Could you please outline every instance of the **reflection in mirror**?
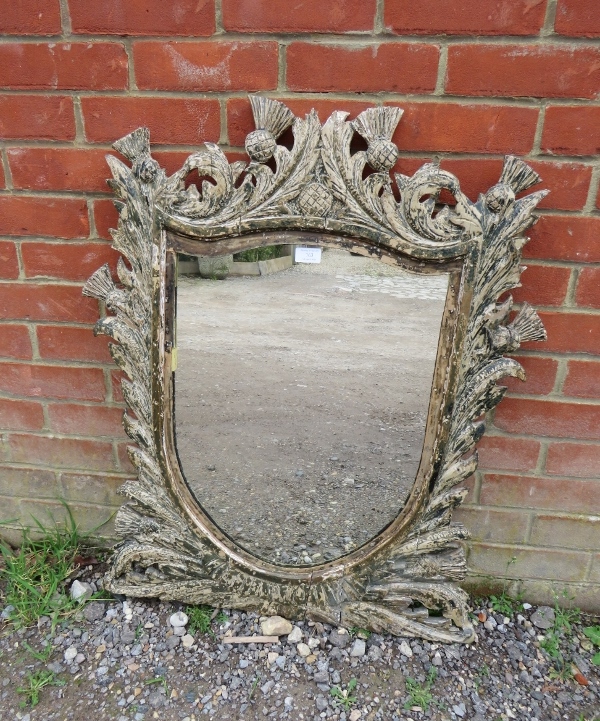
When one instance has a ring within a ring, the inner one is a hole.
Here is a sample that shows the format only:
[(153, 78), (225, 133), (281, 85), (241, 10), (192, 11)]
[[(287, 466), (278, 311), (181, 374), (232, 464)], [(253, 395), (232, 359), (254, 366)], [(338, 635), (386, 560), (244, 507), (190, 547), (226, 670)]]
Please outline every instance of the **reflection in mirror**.
[(177, 298), (177, 370), (175, 374), (175, 416), (176, 442), (182, 470), (194, 497), (220, 528), (249, 552), (282, 565), (317, 564), (342, 556), (377, 535), (396, 518), (410, 494), (420, 461), (441, 323), (448, 284), (448, 274), (417, 274), (386, 263), (333, 248), (304, 254), (304, 262), (292, 264), (291, 245), (208, 260), (180, 256)]

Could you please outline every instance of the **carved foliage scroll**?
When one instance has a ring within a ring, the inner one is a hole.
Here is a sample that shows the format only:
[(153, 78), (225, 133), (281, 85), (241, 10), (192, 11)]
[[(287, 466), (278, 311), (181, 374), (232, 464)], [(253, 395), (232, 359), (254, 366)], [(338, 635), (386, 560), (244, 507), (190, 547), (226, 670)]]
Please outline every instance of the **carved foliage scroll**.
[[(133, 443), (127, 450), (137, 471), (137, 481), (127, 482), (120, 491), (128, 500), (117, 513), (117, 531), (124, 539), (116, 549), (106, 583), (111, 590), (133, 596), (149, 596), (295, 615), (303, 612), (315, 619), (441, 641), (471, 641), (475, 637), (468, 615), (467, 596), (456, 584), (467, 574), (463, 541), (470, 534), (461, 524), (451, 522), (452, 510), (467, 496), (460, 484), (477, 469), (476, 443), (484, 431), (483, 415), (500, 401), (506, 389), (496, 384), (505, 376), (525, 378), (520, 364), (502, 354), (516, 350), (523, 341), (545, 339), (545, 331), (535, 312), (525, 303), (511, 323), (512, 300), (505, 293), (519, 284), (521, 251), (534, 209), (546, 191), (516, 197), (540, 179), (523, 161), (507, 156), (499, 182), (474, 203), (461, 192), (457, 179), (434, 163), (426, 164), (411, 177), (389, 174), (399, 154), (391, 138), (403, 112), (398, 108), (371, 108), (349, 123), (346, 113), (337, 111), (322, 126), (314, 110), (302, 120), (279, 102), (253, 96), (251, 100), (257, 128), (245, 140), (250, 162), (229, 162), (217, 145), (208, 143), (169, 178), (150, 155), (149, 132), (142, 127), (113, 146), (133, 164), (129, 167), (112, 155), (108, 157), (120, 220), (113, 233), (114, 246), (122, 255), (115, 280), (105, 265), (88, 280), (83, 293), (103, 300), (110, 315), (98, 321), (95, 331), (112, 337), (111, 355), (124, 372), (125, 430)], [(164, 255), (165, 227), (209, 241), (262, 230), (297, 229), (337, 233), (425, 260), (470, 256), (470, 308), (464, 332), (453, 408), (445, 419), (445, 440), (436, 461), (428, 493), (412, 518), (409, 530), (371, 556), (368, 563), (340, 564), (338, 572), (308, 574), (308, 582), (271, 569), (250, 568), (201, 532), (178, 501), (167, 473), (156, 430), (162, 392), (152, 374), (152, 353), (165, 339), (153, 312)], [(353, 153), (350, 144), (356, 132), (368, 142), (368, 150)], [(291, 125), (294, 140), (291, 150), (277, 143), (278, 137)], [(186, 187), (186, 177), (194, 170), (213, 181)], [(439, 207), (439, 196), (444, 189), (455, 197), (455, 205)]]

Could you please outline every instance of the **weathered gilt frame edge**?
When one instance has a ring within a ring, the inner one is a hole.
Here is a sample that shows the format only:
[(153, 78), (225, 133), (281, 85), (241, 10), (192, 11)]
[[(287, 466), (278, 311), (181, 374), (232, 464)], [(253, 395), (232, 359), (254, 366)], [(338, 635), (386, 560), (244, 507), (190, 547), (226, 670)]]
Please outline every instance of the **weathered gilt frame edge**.
[[(133, 596), (148, 596), (294, 615), (302, 613), (315, 619), (447, 642), (475, 640), (464, 593), (456, 584), (467, 572), (462, 540), (469, 536), (461, 525), (451, 523), (451, 510), (462, 502), (467, 491), (455, 488), (475, 471), (478, 456), (471, 451), (485, 429), (481, 417), (499, 402), (505, 390), (495, 383), (506, 375), (524, 378), (520, 365), (502, 354), (516, 350), (523, 341), (546, 337), (536, 313), (525, 303), (514, 321), (508, 322), (513, 300), (497, 301), (519, 281), (523, 233), (533, 222), (532, 212), (545, 190), (518, 199), (514, 196), (540, 180), (524, 162), (508, 156), (499, 182), (475, 203), (464, 196), (454, 176), (429, 163), (411, 177), (395, 175), (400, 201), (394, 197), (389, 171), (399, 154), (391, 138), (402, 112), (399, 108), (370, 108), (350, 123), (343, 112), (335, 112), (322, 126), (314, 111), (301, 120), (275, 100), (251, 98), (257, 128), (245, 142), (252, 163), (229, 163), (217, 146), (206, 143), (206, 149), (190, 156), (181, 170), (168, 179), (151, 155), (148, 130), (141, 128), (113, 146), (133, 163), (131, 169), (113, 156), (107, 156), (115, 180), (109, 181), (118, 198), (119, 226), (113, 234), (115, 248), (128, 260), (118, 263), (119, 284), (114, 283), (107, 265), (97, 271), (83, 288), (86, 294), (103, 300), (112, 315), (97, 321), (96, 332), (112, 336), (111, 354), (128, 379), (123, 382), (125, 430), (135, 444), (128, 449), (139, 476), (120, 490), (130, 500), (118, 511), (117, 530), (124, 540), (116, 549), (106, 581), (108, 589)], [(165, 447), (165, 377), (169, 364), (167, 257), (167, 231), (183, 234), (207, 246), (216, 240), (287, 228), (357, 238), (366, 246), (428, 262), (464, 256), (462, 295), (468, 302), (468, 316), (457, 318), (462, 355), (455, 369), (456, 392), (446, 426), (444, 450), (436, 459), (435, 472), (406, 532), (378, 545), (363, 563), (341, 561), (324, 573), (273, 570), (257, 560), (249, 565), (223, 533), (223, 542), (198, 528), (197, 517), (183, 502), (168, 466), (172, 449)], [(184, 187), (190, 171), (212, 178), (216, 184)], [(291, 150), (277, 144), (276, 138), (291, 124), (295, 141)], [(367, 140), (368, 150), (352, 153), (349, 146), (355, 131)], [(451, 191), (457, 205), (436, 210), (441, 190)], [(363, 178), (367, 163), (375, 172)], [(275, 170), (266, 165), (273, 157)]]

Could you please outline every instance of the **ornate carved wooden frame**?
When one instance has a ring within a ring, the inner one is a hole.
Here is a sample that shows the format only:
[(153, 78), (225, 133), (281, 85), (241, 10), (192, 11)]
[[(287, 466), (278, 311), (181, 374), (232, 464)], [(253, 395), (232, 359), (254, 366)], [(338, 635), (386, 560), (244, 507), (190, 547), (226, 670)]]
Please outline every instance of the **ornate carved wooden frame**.
[[(105, 265), (88, 280), (83, 293), (103, 300), (110, 315), (99, 320), (94, 330), (117, 341), (110, 345), (112, 357), (128, 378), (122, 382), (126, 407), (123, 426), (134, 444), (127, 449), (139, 476), (120, 489), (129, 500), (117, 513), (116, 528), (123, 540), (116, 548), (105, 584), (112, 592), (276, 613), (447, 642), (474, 640), (465, 593), (455, 584), (467, 574), (463, 540), (470, 536), (463, 525), (451, 522), (452, 509), (462, 502), (468, 491), (456, 487), (477, 469), (477, 454), (472, 450), (484, 431), (483, 415), (500, 401), (506, 389), (495, 384), (504, 376), (525, 377), (520, 364), (502, 354), (516, 350), (522, 341), (546, 338), (537, 313), (524, 303), (515, 319), (509, 323), (512, 299), (497, 300), (519, 283), (523, 233), (534, 221), (531, 213), (546, 191), (514, 198), (540, 179), (523, 161), (507, 156), (499, 182), (474, 204), (460, 190), (457, 179), (434, 163), (426, 164), (411, 177), (396, 174), (397, 201), (389, 173), (399, 154), (391, 138), (403, 111), (394, 107), (369, 108), (349, 123), (345, 112), (336, 111), (322, 126), (314, 110), (302, 120), (276, 100), (251, 97), (256, 128), (245, 140), (251, 162), (230, 162), (215, 143), (194, 154), (169, 178), (150, 155), (149, 130), (141, 128), (113, 144), (132, 163), (131, 169), (114, 156), (106, 156), (114, 178), (108, 182), (118, 198), (119, 222), (113, 245), (123, 256), (117, 266), (118, 285)], [(217, 527), (193, 498), (179, 468), (173, 439), (173, 318), (176, 250), (214, 255), (277, 242), (278, 234), (291, 231), (306, 234), (324, 244), (338, 245), (422, 272), (449, 272), (450, 281), (440, 340), (421, 466), (409, 500), (397, 519), (373, 540), (340, 559), (319, 566), (291, 568), (270, 564), (248, 553)], [(185, 187), (185, 179), (194, 170), (213, 181)], [(368, 150), (350, 153), (354, 132), (366, 139)], [(294, 141), (290, 151), (276, 140), (291, 125)], [(439, 209), (440, 192), (449, 191), (457, 202)], [(364, 178), (367, 163), (374, 172)]]

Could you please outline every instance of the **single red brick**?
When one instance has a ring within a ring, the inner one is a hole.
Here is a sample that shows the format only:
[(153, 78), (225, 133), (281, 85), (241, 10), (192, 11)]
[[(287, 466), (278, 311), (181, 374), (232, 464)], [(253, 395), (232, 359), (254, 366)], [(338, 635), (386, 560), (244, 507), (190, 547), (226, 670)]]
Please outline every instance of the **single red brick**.
[(110, 363), (111, 357), (108, 348), (108, 339), (105, 335), (94, 336), (91, 327), (87, 328), (73, 327), (65, 325), (38, 325), (37, 330), (38, 345), (40, 357), (50, 359), (73, 360)]
[(526, 154), (532, 149), (538, 113), (537, 109), (512, 106), (472, 105), (453, 103), (433, 103), (403, 103), (404, 113), (392, 139), (401, 150), (443, 152), (469, 152)]
[(576, 156), (595, 155), (600, 153), (600, 106), (587, 106), (551, 106), (546, 109), (541, 145), (544, 152), (560, 155), (572, 155)]
[(532, 545), (579, 549), (596, 550), (600, 544), (600, 519), (596, 516), (573, 518), (556, 514), (538, 514), (534, 519), (532, 526), (530, 541)]
[(49, 95), (43, 95), (6, 94), (0, 96), (0, 139), (31, 139), (72, 140), (75, 136), (75, 121), (72, 97)]
[(0, 357), (6, 357), (24, 359), (32, 359), (32, 350), (30, 338), (27, 326), (14, 324), (2, 324), (0, 336)]
[(532, 350), (548, 352), (589, 353), (600, 356), (600, 335), (598, 331), (599, 317), (591, 314), (546, 312), (540, 312), (539, 315), (546, 329), (548, 338), (542, 345), (538, 342), (527, 342), (521, 347), (525, 350)]
[(600, 36), (600, 9), (596, 0), (558, 0), (555, 19), (555, 33), (575, 37), (596, 37)]
[(524, 548), (518, 548), (508, 545), (502, 546), (470, 543), (469, 564), (470, 573), (481, 574), (490, 577), (500, 578), (504, 576), (517, 579), (531, 579), (535, 578), (553, 581), (560, 578), (562, 582), (573, 581), (584, 581), (589, 565), (589, 553), (554, 549)]
[(554, 475), (565, 475), (583, 478), (597, 478), (600, 465), (600, 444), (553, 443), (549, 446), (546, 464), (546, 473)]
[(600, 398), (600, 362), (596, 361), (589, 361), (571, 360), (568, 362), (567, 375), (564, 383), (563, 392), (564, 396), (573, 396), (589, 398)]
[(0, 197), (0, 233), (5, 235), (20, 236), (30, 235), (69, 238), (82, 238), (87, 237), (89, 230), (88, 214), (86, 202), (82, 199), (16, 196), (5, 195)]
[(500, 381), (498, 385), (507, 386), (510, 391), (519, 394), (546, 395), (551, 392), (554, 386), (558, 365), (558, 361), (550, 358), (545, 358), (534, 356), (520, 356), (515, 359), (521, 364), (525, 371), (527, 376), (527, 381), (523, 382), (516, 378), (507, 378)]
[(56, 469), (65, 468), (77, 468), (85, 470), (115, 470), (115, 463), (111, 443), (88, 440), (39, 436), (22, 434), (14, 434), (9, 437), (8, 443), (11, 453), (12, 462), (44, 465), (48, 465)]
[(111, 200), (96, 200), (94, 203), (94, 222), (96, 227), (97, 237), (105, 239), (112, 239), (109, 230), (117, 228), (119, 215), (114, 204)]
[(110, 171), (106, 161), (106, 151), (93, 148), (8, 148), (7, 151), (14, 187), (35, 190), (65, 190), (110, 192), (105, 179), (110, 178)]
[(597, 98), (600, 82), (600, 49), (592, 47), (553, 45), (503, 45), (463, 44), (449, 47), (445, 93), (455, 95), (484, 96), (507, 96), (579, 98)]
[(95, 299), (82, 296), (81, 287), (50, 284), (28, 283), (13, 283), (9, 284), (0, 284), (0, 318), (9, 320), (60, 321), (87, 323), (95, 322), (98, 318), (98, 304)]
[(104, 473), (97, 475), (86, 473), (63, 473), (59, 476), (66, 501), (77, 501), (101, 505), (120, 505), (120, 501), (116, 494), (117, 490), (126, 479), (121, 475), (108, 475)]
[(143, 35), (209, 36), (215, 31), (215, 15), (214, 0), (201, 0), (195, 3), (190, 3), (185, 0), (174, 0), (168, 3), (157, 0), (106, 0), (101, 3), (91, 3), (87, 0), (70, 0), (69, 7), (73, 32), (86, 34)]
[(557, 260), (563, 260), (581, 262), (600, 262), (600, 217), (588, 217), (549, 215), (542, 215), (537, 223), (528, 232), (532, 240), (524, 248), (524, 257)]
[(11, 363), (1, 363), (0, 390), (12, 394), (32, 397), (105, 401), (105, 388), (103, 370), (94, 368), (79, 368), (54, 366), (30, 365)]
[[(538, 208), (549, 208), (561, 210), (581, 210), (586, 203), (592, 168), (579, 163), (539, 162), (526, 161), (542, 178), (540, 184), (528, 190), (525, 194), (541, 189), (547, 189), (551, 192), (539, 203)], [(466, 159), (442, 158), (441, 167), (455, 174), (459, 179), (462, 191), (471, 199), (477, 201), (479, 194), (485, 193), (498, 182), (502, 169), (503, 162), (498, 159)]]
[(515, 301), (520, 302), (526, 301), (536, 306), (560, 306), (565, 300), (572, 269), (556, 266), (529, 265), (521, 276), (522, 287), (514, 289), (510, 291)]
[(84, 281), (103, 264), (108, 263), (113, 269), (116, 265), (119, 254), (106, 243), (50, 243), (24, 242), (21, 246), (22, 257), (26, 276), (30, 278), (54, 278), (77, 281)]
[(57, 480), (55, 474), (49, 470), (35, 469), (3, 467), (0, 476), (0, 495), (25, 498), (38, 498), (43, 497), (52, 498), (56, 498), (58, 487)]
[(529, 433), (534, 432), (538, 435), (544, 436), (583, 439), (600, 439), (600, 406), (591, 404), (510, 398), (505, 399), (496, 409), (494, 417), (494, 425), (503, 430), (515, 433)]
[(492, 436), (487, 435), (482, 438), (477, 447), (481, 469), (489, 468), (494, 469), (520, 471), (534, 471), (537, 465), (541, 444), (537, 441), (526, 439), (520, 439), (512, 437)]
[[(348, 119), (352, 119), (365, 109), (372, 107), (372, 103), (364, 102), (315, 99), (300, 98), (282, 100), (297, 117), (304, 117), (314, 108), (317, 112), (322, 123), (336, 110), (343, 110), (349, 113)], [(255, 126), (249, 101), (244, 98), (235, 98), (228, 101), (227, 106), (229, 143), (234, 146), (243, 147), (246, 135), (255, 129)]]
[(19, 277), (19, 267), (15, 243), (8, 241), (0, 241), (0, 278), (7, 279), (15, 279)]
[(110, 90), (126, 89), (128, 84), (128, 59), (123, 45), (119, 43), (14, 43), (0, 45), (0, 87), (12, 89), (29, 89)]
[(597, 508), (600, 501), (600, 483), (593, 481), (552, 478), (539, 478), (486, 474), (482, 482), (480, 496), (480, 504), (485, 505), (510, 506), (520, 508), (554, 509), (572, 513), (587, 513), (590, 509)]
[(134, 60), (137, 84), (140, 89), (196, 91), (250, 91), (276, 89), (278, 82), (278, 44), (272, 41), (252, 42), (135, 42), (134, 47)]
[(218, 100), (190, 98), (115, 96), (109, 97), (90, 96), (81, 98), (87, 140), (95, 142), (112, 142), (142, 126), (150, 127), (151, 139), (153, 143), (175, 144), (179, 143), (195, 145), (205, 141), (217, 142), (220, 135), (220, 110)]
[(4, 4), (2, 8), (2, 32), (7, 34), (26, 35), (48, 35), (61, 33), (60, 5), (59, 0), (20, 0)]
[(543, 26), (546, 4), (544, 0), (419, 0), (388, 0), (385, 5), (384, 26), (398, 35), (423, 34), (460, 35), (537, 35)]
[(319, 33), (341, 33), (355, 31), (371, 31), (374, 25), (376, 9), (376, 0), (332, 0), (325, 2), (318, 0), (300, 0), (292, 4), (283, 0), (222, 0), (223, 23), (226, 30), (239, 32), (292, 33), (310, 32)]
[(581, 210), (585, 205), (591, 179), (591, 166), (568, 162), (528, 162), (542, 179), (539, 186), (533, 187), (528, 193), (540, 188), (550, 190), (549, 194), (538, 204), (537, 208), (549, 208), (559, 210)]
[(521, 511), (513, 511), (472, 508), (462, 506), (456, 509), (453, 514), (453, 520), (464, 524), (469, 530), (474, 540), (501, 543), (524, 543), (529, 523), (529, 514)]
[(44, 426), (44, 420), (43, 409), (41, 403), (36, 402), (6, 399), (0, 399), (0, 426), (5, 430), (41, 430)]
[(596, 308), (600, 308), (600, 268), (584, 268), (580, 271), (576, 293), (576, 303), (580, 306)]
[(436, 85), (439, 50), (436, 46), (416, 43), (387, 43), (365, 46), (331, 45), (297, 42), (287, 47), (286, 62), (287, 87), (291, 90), (321, 92), (369, 92), (432, 93)]
[(81, 435), (97, 437), (106, 436), (121, 438), (124, 434), (122, 423), (123, 409), (103, 406), (72, 404), (61, 403), (48, 405), (51, 430), (68, 435)]

